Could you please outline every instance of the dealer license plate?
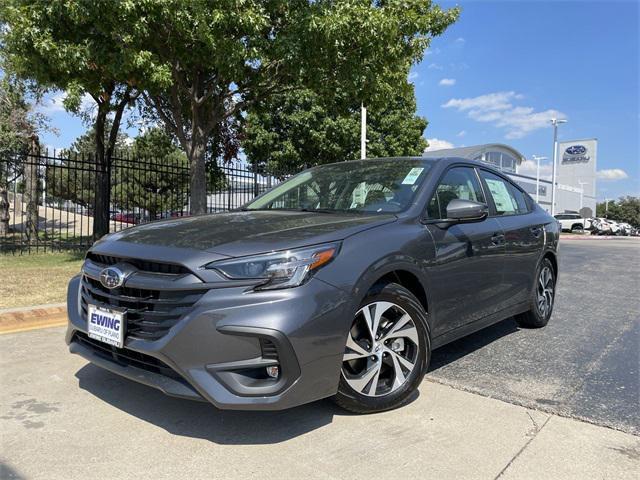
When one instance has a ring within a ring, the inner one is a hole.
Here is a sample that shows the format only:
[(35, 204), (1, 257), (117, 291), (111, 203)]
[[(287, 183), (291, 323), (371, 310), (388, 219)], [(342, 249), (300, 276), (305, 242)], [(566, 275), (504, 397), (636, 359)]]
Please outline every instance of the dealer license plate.
[(88, 336), (93, 339), (121, 348), (124, 344), (125, 325), (123, 312), (121, 312), (92, 305), (88, 305)]

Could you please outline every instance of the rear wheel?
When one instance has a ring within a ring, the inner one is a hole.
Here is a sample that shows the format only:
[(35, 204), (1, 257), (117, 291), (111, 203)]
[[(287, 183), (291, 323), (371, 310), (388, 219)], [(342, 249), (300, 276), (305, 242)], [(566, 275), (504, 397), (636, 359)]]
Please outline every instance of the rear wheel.
[(555, 295), (555, 286), (556, 280), (555, 271), (551, 262), (548, 258), (544, 258), (538, 268), (535, 288), (533, 289), (531, 301), (531, 309), (515, 317), (519, 325), (529, 328), (539, 328), (545, 326), (548, 322), (553, 310)]
[(422, 381), (427, 369), (430, 353), (430, 347), (426, 315), (422, 306), (412, 293), (398, 284), (390, 283), (376, 286), (367, 296), (356, 313), (347, 337), (339, 387), (334, 400), (339, 406), (357, 413), (369, 413), (393, 409), (406, 403)]

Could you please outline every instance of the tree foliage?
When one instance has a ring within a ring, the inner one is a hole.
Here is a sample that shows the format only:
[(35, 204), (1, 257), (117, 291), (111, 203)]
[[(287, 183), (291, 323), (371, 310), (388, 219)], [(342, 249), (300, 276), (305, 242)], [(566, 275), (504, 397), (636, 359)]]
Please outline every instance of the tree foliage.
[[(260, 170), (276, 175), (294, 172), (306, 166), (350, 160), (360, 158), (360, 105), (352, 100), (350, 105), (342, 90), (338, 90), (331, 99), (320, 95), (309, 89), (300, 89), (276, 95), (252, 109), (247, 117), (243, 147), (249, 162)], [(421, 136), (428, 122), (415, 114), (416, 106), (413, 85), (404, 81), (385, 102), (373, 103), (377, 107), (368, 109), (367, 120), (367, 157), (409, 156), (422, 154), (427, 145), (426, 140)]]
[(243, 120), (240, 114), (256, 102), (301, 85), (310, 88), (319, 96), (330, 95), (338, 88), (358, 103), (389, 95), (406, 75), (408, 65), (420, 59), (433, 36), (441, 34), (457, 17), (458, 9), (443, 11), (426, 0), (396, 0), (384, 1), (346, 0), (339, 2), (327, 0), (260, 1), (254, 0), (173, 0), (159, 1), (117, 2), (122, 18), (118, 31), (121, 44), (126, 46), (128, 58), (145, 73), (135, 81), (143, 89), (148, 111), (160, 119), (177, 138), (189, 158), (191, 173), (192, 212), (201, 214), (206, 208), (205, 169), (207, 147), (216, 134), (230, 131), (225, 125)]
[(640, 198), (632, 196), (625, 196), (616, 201), (612, 200), (608, 202), (608, 207), (605, 202), (598, 203), (596, 209), (596, 216), (606, 218), (619, 222), (628, 223), (635, 227), (640, 227)]
[(112, 195), (116, 207), (126, 211), (136, 208), (144, 211), (150, 220), (157, 219), (162, 213), (169, 212), (182, 211), (188, 200), (188, 162), (186, 156), (165, 132), (157, 128), (153, 128), (136, 138), (127, 160), (115, 163), (114, 180), (112, 184)]
[[(98, 2), (87, 0), (60, 0), (29, 2), (18, 0), (5, 0), (0, 7), (0, 23), (5, 24), (0, 37), (6, 61), (5, 65), (13, 74), (35, 81), (42, 87), (67, 91), (64, 106), (71, 111), (78, 113), (83, 95), (88, 94), (97, 106), (94, 118), (95, 142), (95, 158), (97, 183), (96, 208), (94, 223), (94, 237), (98, 238), (108, 232), (109, 192), (109, 178), (112, 158), (124, 110), (132, 103), (138, 94), (131, 80), (136, 68), (123, 53), (118, 36), (118, 2)], [(108, 116), (112, 116), (111, 127), (105, 130)]]

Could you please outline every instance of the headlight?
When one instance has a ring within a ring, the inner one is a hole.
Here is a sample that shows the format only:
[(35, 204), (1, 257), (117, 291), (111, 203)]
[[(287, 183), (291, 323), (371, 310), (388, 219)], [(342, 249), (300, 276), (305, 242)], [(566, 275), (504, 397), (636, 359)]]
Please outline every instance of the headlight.
[(259, 290), (285, 288), (299, 286), (316, 270), (330, 262), (336, 255), (339, 249), (339, 243), (334, 243), (286, 251), (214, 262), (207, 265), (206, 268), (217, 270), (230, 279), (248, 279), (264, 280), (264, 283), (255, 288)]

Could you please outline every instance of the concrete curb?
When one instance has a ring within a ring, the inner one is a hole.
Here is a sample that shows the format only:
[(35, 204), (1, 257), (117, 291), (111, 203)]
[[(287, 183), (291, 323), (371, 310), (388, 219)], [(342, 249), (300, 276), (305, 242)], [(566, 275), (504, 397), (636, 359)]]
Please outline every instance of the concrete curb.
[(58, 326), (64, 325), (67, 320), (67, 315), (66, 304), (53, 304), (28, 307), (0, 310), (0, 333), (12, 333), (31, 330), (39, 328)]

